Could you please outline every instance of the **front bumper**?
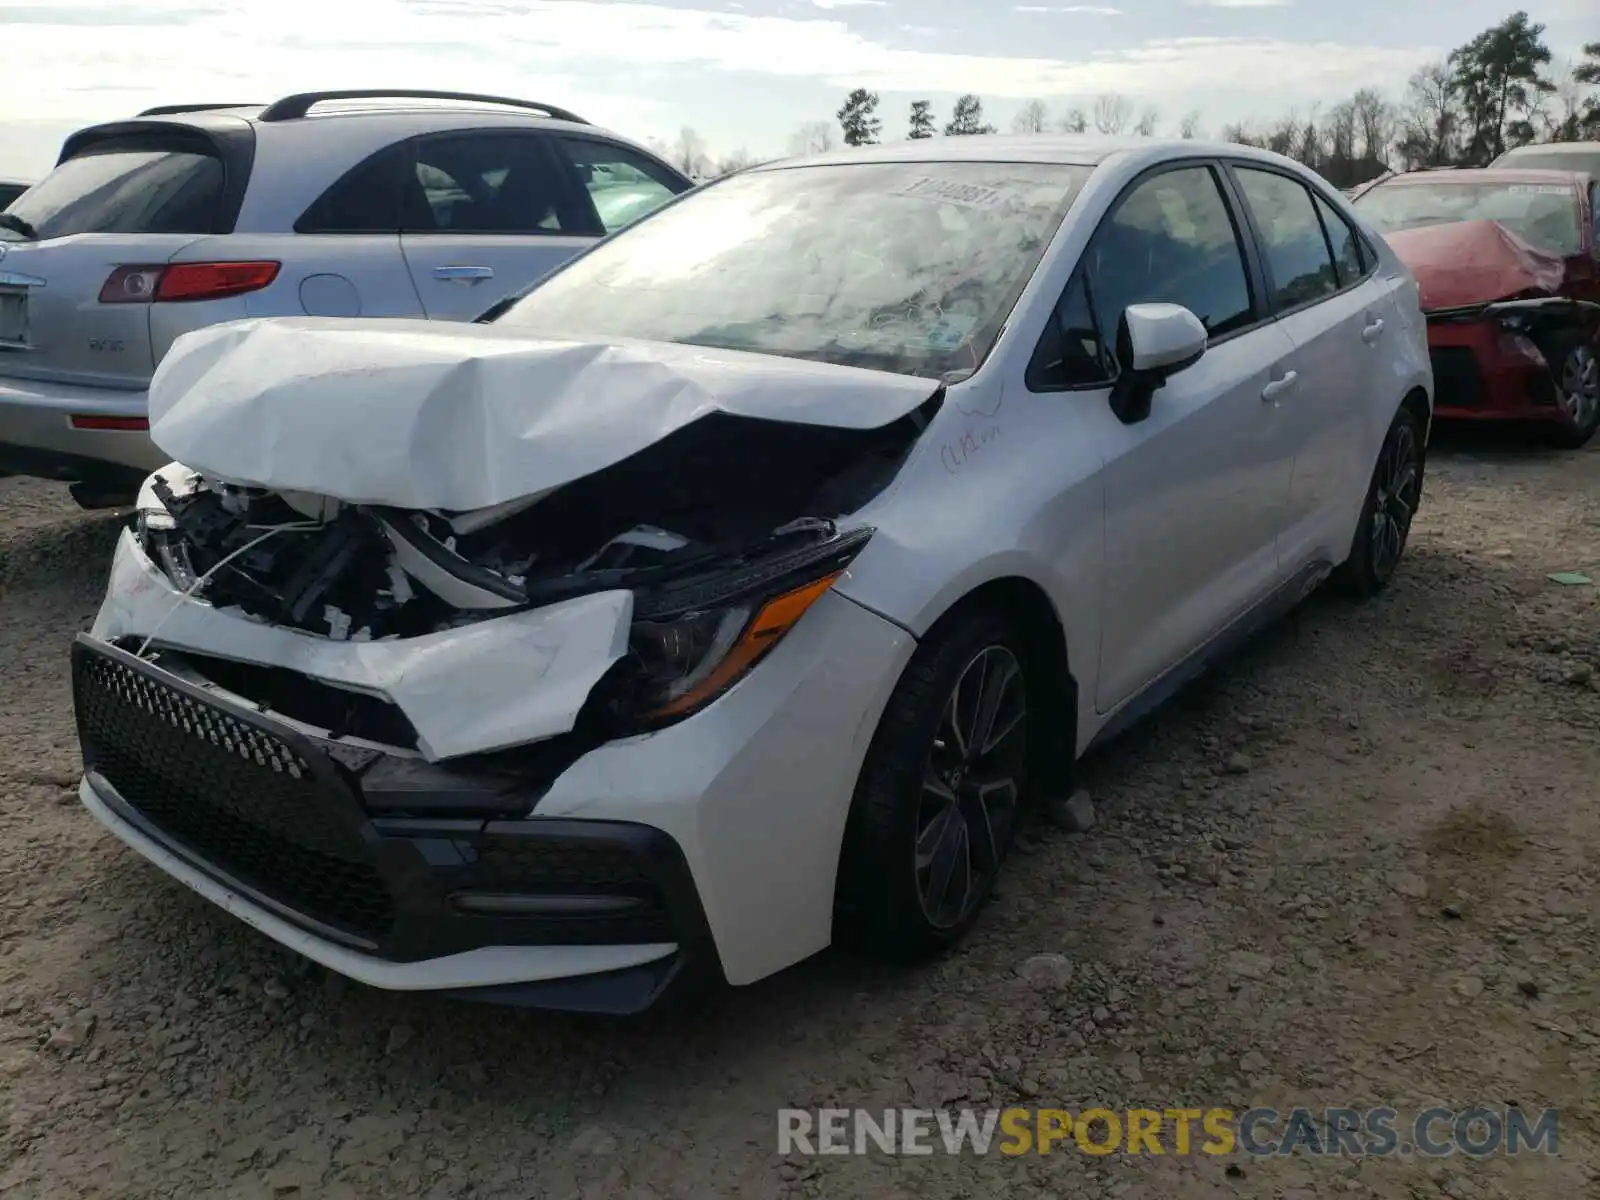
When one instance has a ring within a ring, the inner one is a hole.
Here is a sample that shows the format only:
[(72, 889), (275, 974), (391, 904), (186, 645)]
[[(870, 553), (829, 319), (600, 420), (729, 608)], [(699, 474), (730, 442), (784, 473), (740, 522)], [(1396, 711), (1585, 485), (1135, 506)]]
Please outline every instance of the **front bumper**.
[[(549, 760), (521, 776), (528, 789), (485, 818), (480, 797), (464, 800), (476, 819), (462, 826), (420, 822), (448, 806), (440, 795), (407, 801), (398, 786), (376, 795), (377, 767), (365, 769), (361, 790), (351, 791), (338, 756), (349, 754), (348, 740), (317, 751), (334, 762), (339, 783), (325, 794), (346, 828), (336, 836), (347, 847), (353, 830), (364, 850), (386, 854), (378, 870), (398, 910), (416, 879), (419, 898), (442, 894), (445, 866), (423, 857), (464, 841), (476, 854), (488, 835), (519, 832), (525, 837), (626, 827), (629, 846), (649, 831), (680, 851), (695, 901), (670, 905), (670, 933), (624, 943), (651, 955), (690, 955), (696, 951), (694, 904), (703, 912), (716, 963), (729, 983), (744, 984), (768, 976), (824, 948), (831, 941), (835, 877), (844, 828), (857, 776), (880, 715), (916, 643), (908, 633), (836, 592), (828, 592), (748, 677), (692, 718), (656, 732), (573, 750), (554, 738), (532, 743), (524, 753)], [(253, 664), (271, 663), (251, 638), (279, 632), (172, 592), (150, 568), (125, 530), (110, 588), (93, 632), (74, 653), (81, 661), (112, 660), (143, 678), (160, 669), (130, 658), (106, 643), (136, 644), (154, 633), (180, 656), (200, 654), (226, 696), (263, 700), (250, 683), (215, 673), (222, 658)], [(295, 903), (278, 913), (225, 880), (206, 855), (168, 855), (226, 890), (230, 911), (269, 911), (278, 925), (252, 920), (261, 930), (333, 968), (382, 986), (438, 987), (429, 958), (412, 958), (401, 970), (373, 965), (399, 961), (380, 939), (377, 951), (342, 942), (299, 918)], [(345, 698), (333, 714), (300, 713), (293, 719), (265, 716), (255, 705), (223, 703), (224, 716), (283, 741), (341, 723), (355, 737), (404, 746), (385, 731), (395, 707), (384, 698), (324, 688)], [(506, 971), (504, 983), (593, 970), (577, 945), (535, 946), (523, 940)], [(111, 766), (101, 768), (81, 686), (76, 697), (87, 766), (134, 801)], [(112, 831), (178, 878), (186, 878), (129, 836), (130, 821), (103, 804)], [(327, 654), (360, 657), (371, 644), (326, 642)], [(239, 797), (254, 789), (236, 784), (210, 787), (205, 797)], [(463, 708), (483, 707), (469, 679), (458, 697)], [(442, 941), (407, 954), (469, 952)], [(317, 678), (338, 680), (337, 662), (323, 662)], [(675, 865), (660, 884), (664, 896), (677, 887)], [(167, 769), (154, 753), (141, 758), (146, 770)], [(284, 921), (300, 931), (291, 939), (276, 932)], [(215, 712), (217, 697), (207, 691), (203, 708)], [(317, 954), (304, 949), (304, 934), (316, 939)], [(205, 610), (206, 623), (184, 619)]]
[(1442, 420), (1471, 421), (1559, 421), (1565, 418), (1557, 402), (1555, 383), (1550, 367), (1528, 339), (1507, 334), (1494, 320), (1430, 324), (1429, 347), (1435, 378), (1435, 417)]
[(129, 419), (148, 419), (147, 391), (74, 386), (13, 378), (0, 379), (0, 474), (15, 473), (63, 481), (102, 484), (136, 489), (145, 476), (171, 460), (153, 444), (147, 431), (133, 430), (81, 429), (71, 425), (72, 415)]
[(79, 797), (97, 820), (154, 864), (267, 935), (337, 972), (380, 988), (439, 991), (541, 1007), (627, 1013), (653, 1005), (669, 987), (718, 977), (721, 967), (683, 851), (667, 833), (638, 823), (531, 818), (505, 820), (374, 817), (362, 782), (383, 754), (321, 741), (114, 647), (81, 635), (73, 647), (73, 684), (86, 771)]

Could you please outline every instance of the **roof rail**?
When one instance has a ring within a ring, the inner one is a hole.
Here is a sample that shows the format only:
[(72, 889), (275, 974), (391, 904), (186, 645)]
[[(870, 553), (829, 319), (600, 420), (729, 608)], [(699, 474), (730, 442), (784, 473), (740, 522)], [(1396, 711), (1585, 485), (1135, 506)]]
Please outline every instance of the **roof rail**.
[(243, 103), (207, 103), (167, 105), (150, 108), (137, 114), (137, 118), (143, 118), (237, 108), (259, 107), (259, 102), (247, 102)]
[(571, 112), (545, 103), (482, 94), (436, 91), (424, 89), (352, 89), (344, 90), (301, 93), (285, 97), (268, 106), (257, 118), (263, 122), (278, 122), (306, 117), (313, 106), (324, 101), (368, 99), (417, 99), (455, 101), (498, 105), (540, 112), (554, 119), (580, 124), (591, 123)]

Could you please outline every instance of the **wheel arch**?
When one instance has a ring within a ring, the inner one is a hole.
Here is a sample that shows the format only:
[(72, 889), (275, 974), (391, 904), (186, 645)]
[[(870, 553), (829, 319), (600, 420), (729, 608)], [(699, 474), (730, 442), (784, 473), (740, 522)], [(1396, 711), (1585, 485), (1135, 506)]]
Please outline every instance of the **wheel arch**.
[(1035, 787), (1035, 794), (1066, 789), (1078, 756), (1079, 681), (1074, 673), (1064, 620), (1047, 592), (1037, 581), (1022, 575), (1008, 574), (988, 579), (965, 592), (932, 621), (920, 641), (935, 637), (952, 622), (976, 612), (998, 612), (1014, 625), (1030, 662), (1044, 663), (1044, 670), (1036, 676), (1030, 672), (1030, 702), (1041, 712), (1043, 728), (1062, 730), (1065, 736), (1050, 740), (1034, 739), (1038, 756), (1032, 765), (1043, 788)]

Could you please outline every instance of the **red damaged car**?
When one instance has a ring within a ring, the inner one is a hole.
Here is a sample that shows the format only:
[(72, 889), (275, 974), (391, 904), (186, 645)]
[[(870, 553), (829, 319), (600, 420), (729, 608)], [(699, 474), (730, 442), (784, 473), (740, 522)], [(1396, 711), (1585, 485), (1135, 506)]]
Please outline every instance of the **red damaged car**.
[(1600, 426), (1600, 207), (1595, 178), (1579, 172), (1504, 168), (1427, 171), (1391, 176), (1359, 192), (1353, 204), (1379, 230), (1417, 279), (1428, 326), (1436, 389), (1435, 416), (1442, 420), (1541, 421), (1557, 444), (1574, 449), (1586, 443)]

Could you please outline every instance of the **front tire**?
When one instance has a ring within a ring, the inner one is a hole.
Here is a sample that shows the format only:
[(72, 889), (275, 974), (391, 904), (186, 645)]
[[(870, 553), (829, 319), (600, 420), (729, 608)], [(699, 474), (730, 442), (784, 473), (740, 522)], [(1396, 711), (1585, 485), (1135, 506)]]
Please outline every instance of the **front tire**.
[(1342, 591), (1362, 599), (1376, 594), (1388, 585), (1403, 555), (1414, 516), (1421, 499), (1424, 468), (1424, 424), (1411, 407), (1402, 404), (1384, 439), (1348, 557), (1334, 575)]
[(972, 927), (1009, 852), (1026, 788), (1031, 710), (1022, 640), (1003, 617), (987, 611), (958, 615), (920, 645), (892, 694), (870, 746), (854, 796), (842, 854), (836, 924), (839, 941), (885, 959), (907, 961), (937, 953), (957, 943)]
[(1600, 360), (1591, 346), (1579, 343), (1568, 350), (1557, 373), (1557, 401), (1562, 413), (1562, 422), (1549, 430), (1549, 441), (1560, 449), (1579, 449), (1588, 443), (1600, 427)]

